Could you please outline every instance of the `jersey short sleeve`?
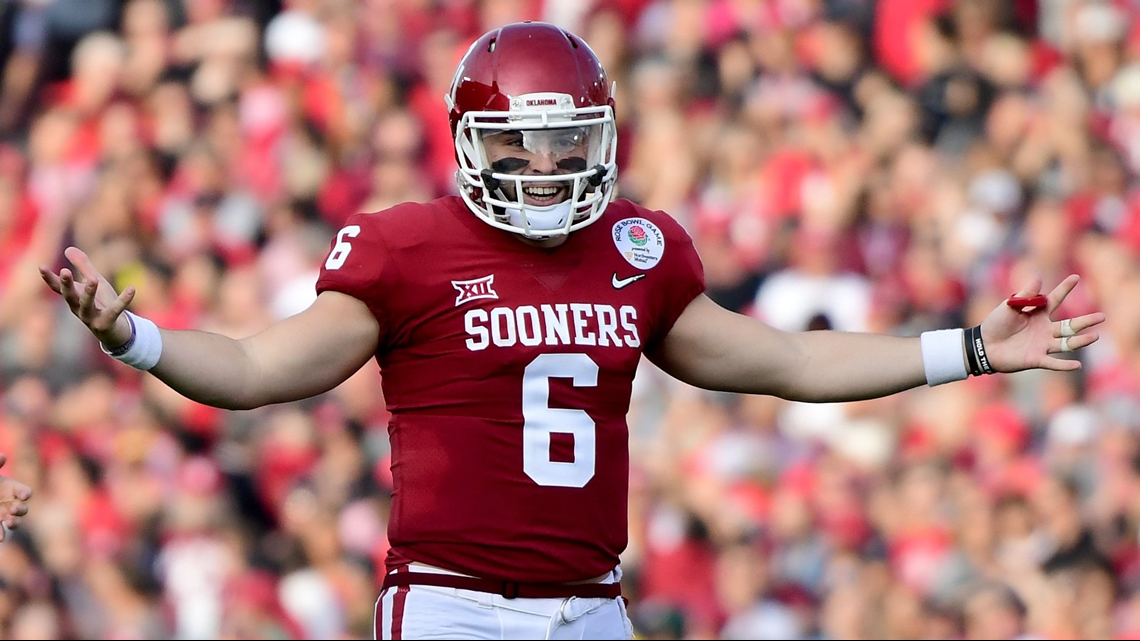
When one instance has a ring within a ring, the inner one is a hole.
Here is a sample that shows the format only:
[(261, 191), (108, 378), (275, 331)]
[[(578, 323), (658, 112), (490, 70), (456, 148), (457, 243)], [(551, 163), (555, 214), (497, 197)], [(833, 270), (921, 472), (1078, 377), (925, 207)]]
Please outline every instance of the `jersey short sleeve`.
[(386, 306), (385, 295), (390, 292), (395, 281), (393, 262), (382, 235), (379, 220), (383, 213), (354, 214), (337, 233), (326, 259), (321, 268), (316, 287), (317, 294), (327, 291), (335, 291), (357, 298), (367, 305), (380, 324), (382, 346), (388, 333), (388, 325), (385, 315)]
[(667, 240), (667, 247), (662, 260), (656, 269), (664, 269), (666, 273), (665, 286), (660, 289), (658, 295), (658, 308), (647, 350), (655, 349), (667, 335), (677, 320), (691, 302), (706, 290), (703, 266), (694, 246), (693, 240), (683, 227), (671, 217), (663, 213), (657, 212), (653, 220), (659, 224)]

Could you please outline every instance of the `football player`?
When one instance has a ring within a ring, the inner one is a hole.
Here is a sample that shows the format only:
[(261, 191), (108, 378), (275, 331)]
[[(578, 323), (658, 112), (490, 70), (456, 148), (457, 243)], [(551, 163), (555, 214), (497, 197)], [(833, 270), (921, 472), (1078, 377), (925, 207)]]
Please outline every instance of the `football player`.
[[(135, 290), (116, 293), (79, 248), (64, 251), (74, 267), (41, 275), (98, 338), (107, 354), (154, 375), (190, 399), (224, 408), (242, 409), (302, 399), (330, 390), (375, 357), (383, 373), (383, 391), (392, 415), (389, 427), (394, 485), (387, 576), (376, 610), (377, 638), (629, 638), (632, 633), (620, 594), (619, 556), (627, 544), (628, 435), (625, 421), (635, 372), (643, 355), (680, 380), (703, 388), (820, 402), (868, 399), (918, 386), (1031, 368), (1075, 370), (1080, 362), (1054, 356), (1097, 341), (1098, 313), (1057, 322), (1051, 316), (1079, 280), (1070, 275), (1032, 312), (1000, 304), (979, 327), (926, 333), (918, 338), (831, 332), (787, 333), (721, 308), (705, 296), (701, 264), (686, 231), (666, 214), (614, 197), (616, 137), (613, 88), (599, 60), (582, 39), (548, 23), (514, 23), (478, 38), (459, 63), (447, 99), (458, 164), (458, 195), (352, 216), (337, 234), (319, 277), (316, 301), (310, 308), (242, 341), (200, 331), (170, 331), (126, 311)], [(1031, 281), (1018, 294), (1037, 295), (1041, 284)]]

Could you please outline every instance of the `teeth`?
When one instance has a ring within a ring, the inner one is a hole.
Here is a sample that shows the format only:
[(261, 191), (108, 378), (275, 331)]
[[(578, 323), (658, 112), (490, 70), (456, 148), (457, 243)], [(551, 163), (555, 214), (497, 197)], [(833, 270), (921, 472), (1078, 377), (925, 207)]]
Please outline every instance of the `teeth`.
[(523, 189), (524, 193), (530, 196), (538, 198), (544, 198), (553, 196), (562, 190), (558, 187), (527, 187)]

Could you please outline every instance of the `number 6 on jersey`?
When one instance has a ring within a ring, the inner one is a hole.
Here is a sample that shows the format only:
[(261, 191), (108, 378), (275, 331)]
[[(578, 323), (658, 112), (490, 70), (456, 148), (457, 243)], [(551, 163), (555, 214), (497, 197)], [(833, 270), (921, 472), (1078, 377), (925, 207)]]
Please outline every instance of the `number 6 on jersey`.
[[(541, 354), (524, 369), (522, 386), (523, 432), (523, 466), (525, 473), (539, 485), (578, 488), (584, 487), (595, 474), (595, 423), (583, 409), (549, 408), (550, 378), (569, 378), (575, 387), (596, 387), (599, 367), (589, 356), (579, 353), (565, 354)], [(573, 462), (552, 461), (550, 457), (551, 437), (552, 433), (570, 433), (574, 440)]]
[(358, 225), (350, 225), (341, 229), (337, 235), (337, 241), (325, 264), (325, 268), (329, 270), (336, 270), (342, 267), (351, 251), (352, 247), (346, 238), (354, 238), (360, 233), (361, 229)]

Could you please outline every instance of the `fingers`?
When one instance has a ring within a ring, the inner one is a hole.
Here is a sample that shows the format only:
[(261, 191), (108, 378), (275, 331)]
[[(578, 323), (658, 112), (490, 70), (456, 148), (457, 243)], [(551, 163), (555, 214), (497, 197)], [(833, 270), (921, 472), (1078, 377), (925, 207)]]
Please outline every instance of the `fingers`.
[(133, 299), (137, 290), (132, 286), (128, 286), (112, 303), (107, 306), (105, 313), (111, 316), (112, 321), (125, 311)]
[(0, 501), (0, 521), (10, 529), (18, 528), (22, 518), (30, 512), (27, 503), (32, 493), (30, 488), (12, 480), (0, 478), (0, 483), (6, 486), (4, 499)]
[(1079, 276), (1074, 274), (1067, 277), (1052, 290), (1048, 296), (1048, 306), (1047, 311), (1051, 314), (1060, 306), (1068, 295), (1079, 282)]
[(22, 501), (13, 501), (6, 505), (0, 502), (0, 518), (11, 528), (15, 528), (19, 523), (19, 518), (28, 514), (28, 507), (26, 503)]
[[(81, 301), (78, 294), (74, 299), (69, 299), (69, 291), (73, 290), (77, 279), (74, 271), (66, 267), (61, 269), (58, 276), (48, 266), (40, 265), (39, 270), (42, 279), (57, 293), (63, 295), (73, 309), (77, 309)], [(80, 277), (79, 282), (86, 283), (95, 282), (96, 290), (100, 277), (86, 254), (78, 248), (72, 246), (65, 249), (64, 254), (78, 269)]]
[(59, 277), (47, 267), (43, 265), (39, 265), (39, 270), (41, 277), (50, 288), (57, 294), (62, 294), (62, 285)]
[(114, 327), (120, 316), (126, 309), (132, 301), (137, 290), (133, 287), (128, 287), (118, 296), (104, 309), (94, 318), (88, 323), (89, 327), (96, 332), (109, 332)]
[[(10, 494), (10, 497), (5, 495), (5, 500), (15, 500), (14, 505), (22, 505), (22, 503), (28, 501), (32, 498), (33, 492), (31, 488), (12, 479), (0, 476), (0, 483), (10, 486), (5, 494)], [(17, 515), (26, 514), (26, 506), (22, 506), (24, 511)]]
[[(23, 517), (27, 515), (29, 510), (27, 504), (22, 501), (12, 501), (5, 505), (5, 502), (0, 501), (0, 522), (9, 529), (15, 529), (19, 527)], [(0, 532), (0, 541), (3, 541), (2, 532)]]
[(1027, 297), (1039, 294), (1042, 283), (1041, 278), (1036, 275), (1031, 278), (1029, 282), (1018, 291), (1015, 295), (1021, 297)]
[(99, 282), (94, 279), (87, 279), (79, 295), (79, 311), (80, 317), (85, 319), (94, 317), (97, 311), (94, 304), (96, 294)]
[[(6, 535), (7, 529), (14, 529), (18, 527), (22, 517), (28, 513), (28, 507), (26, 503), (32, 496), (32, 489), (11, 479), (0, 476), (0, 518), (0, 524), (4, 525), (0, 529), (0, 541), (3, 541)], [(0, 469), (6, 464), (8, 457), (4, 454), (0, 454)]]
[(74, 294), (74, 281), (72, 273), (68, 268), (62, 268), (59, 276), (60, 286), (60, 293), (68, 304), (73, 310), (78, 308), (78, 299)]
[(1041, 368), (1054, 371), (1066, 372), (1067, 371), (1075, 371), (1081, 369), (1081, 362), (1077, 360), (1064, 359), (1053, 357), (1046, 357), (1040, 366)]
[[(1051, 340), (1047, 353), (1052, 354), (1074, 351), (1090, 345), (1099, 339), (1099, 334), (1095, 332), (1090, 332), (1085, 334), (1081, 334), (1066, 338), (1055, 338)], [(1067, 341), (1067, 346), (1064, 342)], [(1069, 349), (1062, 349), (1066, 347)]]
[[(1098, 312), (1069, 319), (1070, 327), (1074, 334), (1079, 334), (1088, 329), (1101, 324), (1106, 320), (1105, 314)], [(1054, 338), (1058, 338), (1062, 337), (1062, 321), (1052, 323), (1053, 334)]]
[[(18, 509), (19, 511), (19, 515), (14, 512), (0, 517), (0, 521), (5, 527), (0, 529), (1, 530), (13, 530), (19, 528), (22, 520), (23, 516), (27, 514), (27, 506), (20, 505)], [(0, 531), (0, 541), (3, 541), (4, 531)]]
[(88, 283), (93, 282), (97, 285), (101, 278), (101, 276), (92, 263), (88, 255), (77, 247), (72, 246), (65, 249), (64, 254), (67, 259), (75, 266), (83, 281)]
[(41, 277), (49, 287), (64, 299), (73, 313), (102, 341), (112, 340), (127, 331), (127, 322), (119, 319), (136, 296), (136, 289), (129, 286), (111, 300), (107, 300), (109, 296), (114, 296), (114, 289), (97, 271), (87, 255), (79, 248), (69, 247), (63, 252), (75, 268), (61, 268), (57, 276), (50, 268), (41, 265), (39, 269)]
[[(32, 491), (30, 487), (0, 475), (0, 487), (7, 485), (12, 486), (12, 494), (18, 501), (26, 501), (30, 499), (32, 495)], [(0, 469), (6, 464), (8, 459), (7, 455), (0, 453)]]

